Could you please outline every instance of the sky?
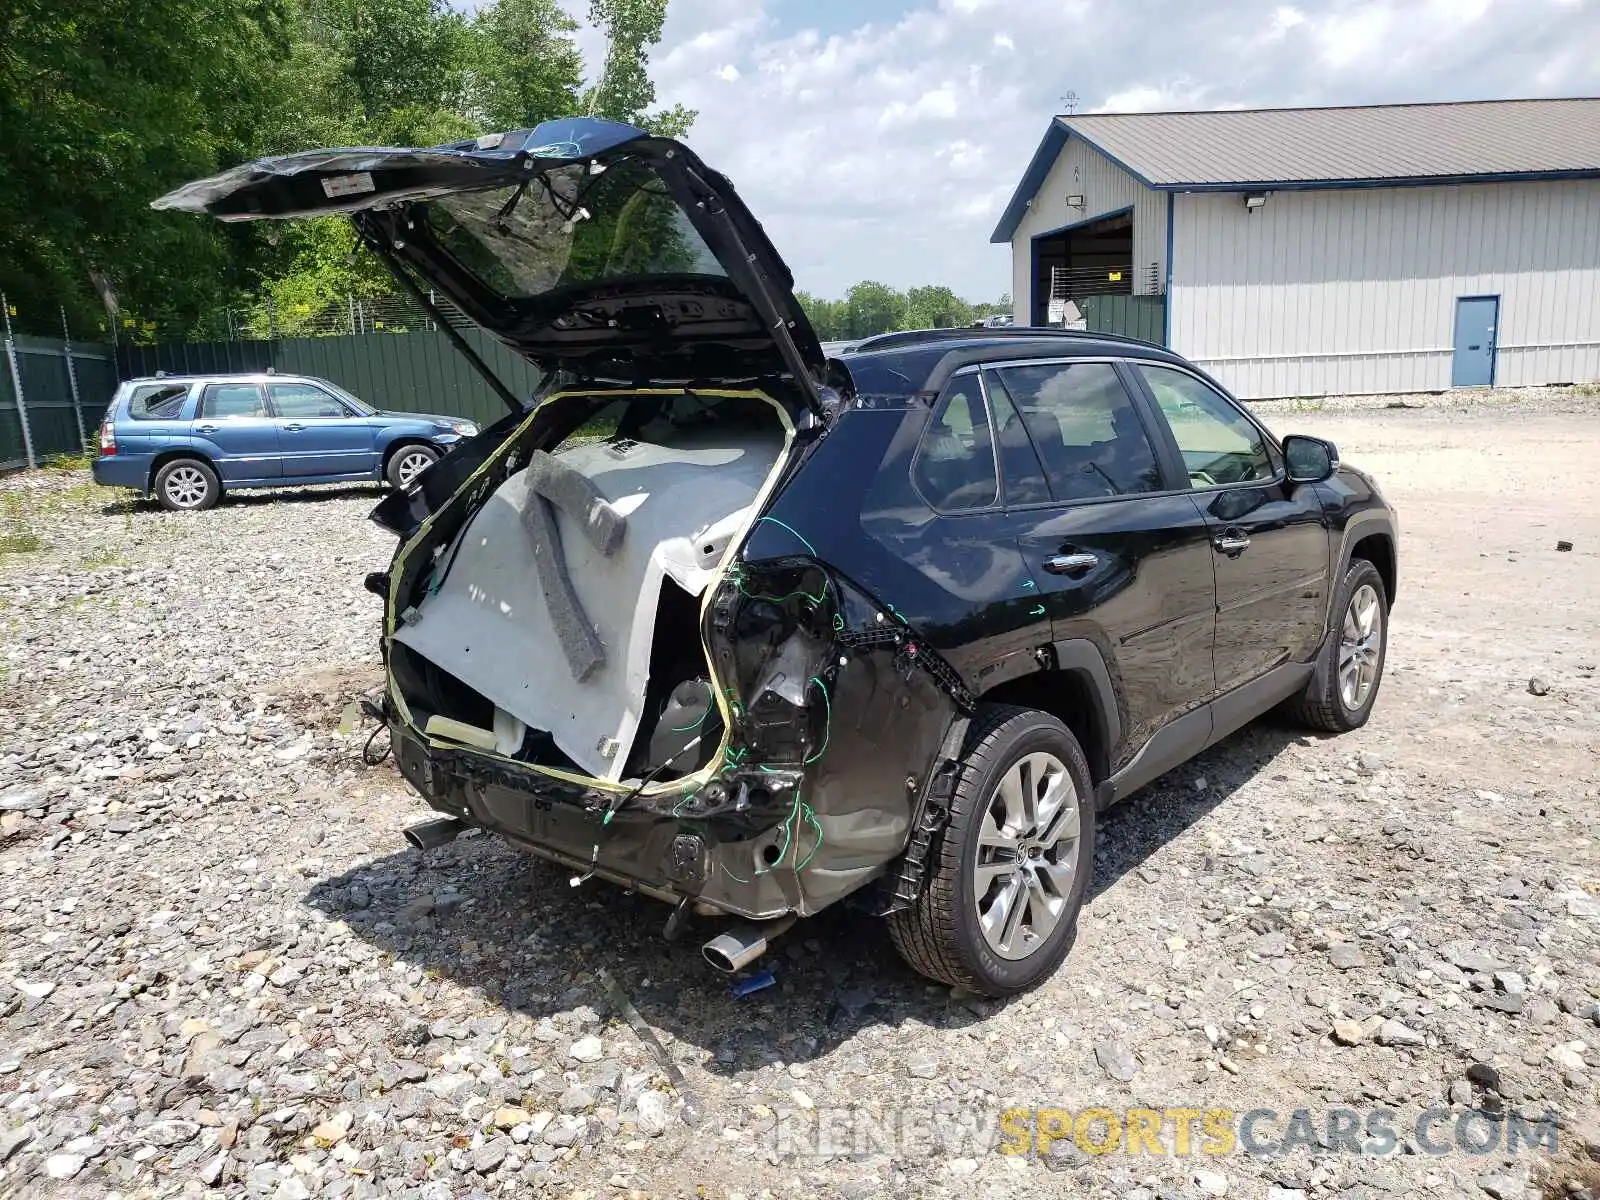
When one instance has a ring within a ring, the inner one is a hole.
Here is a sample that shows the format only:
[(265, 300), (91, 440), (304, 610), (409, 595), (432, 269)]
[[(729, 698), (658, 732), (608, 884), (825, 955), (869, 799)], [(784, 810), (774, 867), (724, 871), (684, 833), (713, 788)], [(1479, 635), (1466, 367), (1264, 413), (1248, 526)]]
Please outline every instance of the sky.
[[(859, 279), (875, 279), (899, 287), (942, 282), (970, 300), (995, 299), (1009, 287), (1009, 247), (988, 242), (994, 226), (1045, 130), (1073, 92), (1078, 113), (1454, 100), (1600, 94), (1600, 0), (1099, 0), (671, 0), (663, 38), (650, 57), (659, 100), (699, 110), (687, 140), (703, 159), (729, 176), (789, 264), (801, 289), (834, 298)], [(591, 64), (604, 48), (595, 31), (584, 29), (579, 42)], [(587, 14), (586, 0), (563, 0), (577, 17)]]

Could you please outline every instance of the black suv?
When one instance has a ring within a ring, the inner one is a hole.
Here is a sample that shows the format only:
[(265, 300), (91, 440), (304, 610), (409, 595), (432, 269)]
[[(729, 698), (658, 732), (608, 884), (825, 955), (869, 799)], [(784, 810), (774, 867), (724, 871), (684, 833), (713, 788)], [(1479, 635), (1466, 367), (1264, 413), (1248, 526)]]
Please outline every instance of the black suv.
[(238, 219), (348, 211), (365, 241), (423, 304), (430, 288), (549, 373), (530, 409), (505, 393), (510, 414), (379, 505), (373, 518), (401, 538), (391, 568), (367, 581), (384, 599), (385, 713), (400, 769), (442, 818), (407, 831), (424, 848), (477, 824), (571, 869), (574, 883), (595, 875), (674, 904), (669, 933), (691, 915), (741, 918), (704, 947), (718, 967), (739, 970), (795, 919), (844, 899), (889, 921), (895, 943), (919, 972), (987, 994), (1015, 993), (1048, 974), (1068, 951), (1091, 867), (1096, 813), (1278, 704), (1318, 730), (1349, 730), (1366, 722), (1379, 686), (1396, 575), (1396, 520), (1374, 484), (1315, 437), (1275, 437), (1206, 375), (1163, 348), (1115, 337), (1021, 328), (891, 333), (825, 357), (775, 250), (728, 183), (681, 144), (601, 120), (575, 119), (429, 150), (328, 150), (261, 161), (180, 189), (157, 204)]

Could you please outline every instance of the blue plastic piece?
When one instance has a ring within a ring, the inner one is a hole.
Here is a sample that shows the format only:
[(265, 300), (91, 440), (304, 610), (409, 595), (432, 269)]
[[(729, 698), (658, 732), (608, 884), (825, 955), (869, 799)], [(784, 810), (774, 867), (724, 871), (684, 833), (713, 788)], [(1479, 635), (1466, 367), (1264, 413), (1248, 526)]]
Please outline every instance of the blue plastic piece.
[(765, 970), (757, 974), (735, 983), (731, 990), (731, 994), (736, 998), (745, 996), (772, 986), (776, 983), (776, 978), (772, 971)]

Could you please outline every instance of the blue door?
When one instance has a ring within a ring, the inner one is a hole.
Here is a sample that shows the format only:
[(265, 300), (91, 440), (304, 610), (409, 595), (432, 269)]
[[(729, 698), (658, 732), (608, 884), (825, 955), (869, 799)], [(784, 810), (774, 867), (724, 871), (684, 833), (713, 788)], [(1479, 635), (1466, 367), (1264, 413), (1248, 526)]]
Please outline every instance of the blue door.
[(267, 408), (262, 387), (255, 383), (212, 383), (204, 387), (196, 420), (190, 425), (196, 447), (204, 451), (216, 466), (224, 486), (253, 484), (282, 478), (277, 427)]
[(1485, 387), (1493, 384), (1498, 308), (1498, 296), (1464, 297), (1458, 299), (1455, 322), (1452, 387)]
[(376, 478), (378, 464), (372, 448), (377, 430), (364, 415), (354, 412), (329, 392), (309, 382), (287, 381), (269, 383), (267, 387), (276, 420), (285, 478), (355, 477)]

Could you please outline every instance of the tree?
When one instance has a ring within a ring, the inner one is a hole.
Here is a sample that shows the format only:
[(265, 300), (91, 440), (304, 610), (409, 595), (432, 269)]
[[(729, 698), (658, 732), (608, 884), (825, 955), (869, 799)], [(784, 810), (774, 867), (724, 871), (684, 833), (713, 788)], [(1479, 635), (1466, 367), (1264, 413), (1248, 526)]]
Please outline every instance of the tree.
[(904, 295), (889, 286), (875, 281), (864, 281), (851, 286), (845, 298), (845, 336), (849, 338), (861, 338), (901, 328), (906, 307)]
[(648, 48), (659, 43), (667, 9), (667, 0), (590, 0), (590, 21), (607, 35), (608, 47), (600, 78), (591, 86), (584, 99), (584, 111), (649, 129), (659, 136), (679, 137), (686, 133), (697, 114), (678, 105), (654, 116), (647, 113), (656, 101), (655, 87), (648, 74)]
[(971, 305), (960, 299), (948, 286), (930, 286), (912, 287), (906, 295), (905, 313), (901, 327), (907, 329), (946, 328), (968, 325), (973, 318)]
[(796, 291), (796, 298), (810, 321), (819, 341), (842, 340), (846, 338), (844, 302), (817, 298), (804, 291)]
[(474, 110), (485, 126), (496, 131), (527, 127), (577, 110), (582, 68), (581, 56), (572, 35), (578, 26), (554, 0), (499, 0), (480, 9), (474, 27), (478, 40)]

